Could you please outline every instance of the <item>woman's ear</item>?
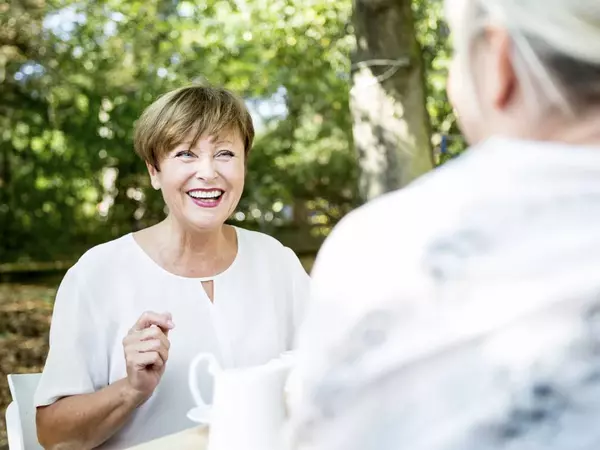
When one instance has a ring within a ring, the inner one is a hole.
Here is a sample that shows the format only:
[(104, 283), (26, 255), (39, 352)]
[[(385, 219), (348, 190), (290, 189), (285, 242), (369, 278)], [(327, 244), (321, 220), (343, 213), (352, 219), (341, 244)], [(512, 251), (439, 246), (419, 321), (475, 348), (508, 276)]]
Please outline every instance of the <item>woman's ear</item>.
[(148, 162), (146, 162), (146, 166), (150, 176), (151, 182), (152, 187), (156, 190), (159, 190), (161, 187), (159, 178), (158, 174), (159, 172), (157, 168), (152, 164)]
[(513, 59), (513, 44), (509, 34), (505, 29), (496, 28), (489, 31), (488, 36), (491, 54), (494, 55), (494, 61), (492, 65), (495, 73), (494, 77), (495, 81), (494, 91), (492, 94), (493, 103), (496, 108), (501, 110), (506, 108), (514, 98), (518, 84)]

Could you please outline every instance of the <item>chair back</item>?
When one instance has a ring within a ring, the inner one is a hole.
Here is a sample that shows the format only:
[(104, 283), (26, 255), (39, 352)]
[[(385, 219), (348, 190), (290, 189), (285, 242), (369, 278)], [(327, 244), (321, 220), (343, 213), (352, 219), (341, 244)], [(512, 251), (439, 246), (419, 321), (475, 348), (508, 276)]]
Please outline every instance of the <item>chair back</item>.
[(11, 402), (6, 409), (6, 413), (5, 417), (6, 421), (6, 427), (8, 443), (8, 450), (24, 450), (23, 437), (22, 435), (21, 424), (18, 412), (17, 406), (15, 402)]
[[(14, 405), (10, 412), (14, 428), (14, 417), (18, 417), (20, 426), (20, 440), (18, 434), (14, 442), (22, 441), (22, 450), (43, 450), (37, 439), (36, 422), (36, 409), (34, 405), (34, 395), (38, 385), (41, 375), (39, 372), (34, 374), (14, 374), (8, 375), (8, 382)], [(8, 430), (9, 433), (14, 433), (14, 430)], [(7, 421), (9, 414), (7, 409)], [(9, 450), (13, 450), (11, 446)], [(14, 412), (15, 408), (17, 412)]]

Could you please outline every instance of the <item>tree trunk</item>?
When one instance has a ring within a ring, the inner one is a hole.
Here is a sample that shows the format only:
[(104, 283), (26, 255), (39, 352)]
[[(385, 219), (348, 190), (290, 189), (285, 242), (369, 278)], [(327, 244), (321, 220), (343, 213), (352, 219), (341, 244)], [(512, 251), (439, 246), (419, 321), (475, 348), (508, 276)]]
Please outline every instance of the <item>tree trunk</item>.
[(417, 177), (433, 168), (433, 158), (430, 137), (430, 123), (425, 104), (425, 87), (423, 65), (420, 47), (416, 39), (410, 0), (354, 0), (353, 24), (355, 29), (356, 47), (353, 57), (350, 105), (353, 117), (353, 132), (361, 169), (360, 188), (363, 200), (370, 200), (386, 192), (401, 188)]

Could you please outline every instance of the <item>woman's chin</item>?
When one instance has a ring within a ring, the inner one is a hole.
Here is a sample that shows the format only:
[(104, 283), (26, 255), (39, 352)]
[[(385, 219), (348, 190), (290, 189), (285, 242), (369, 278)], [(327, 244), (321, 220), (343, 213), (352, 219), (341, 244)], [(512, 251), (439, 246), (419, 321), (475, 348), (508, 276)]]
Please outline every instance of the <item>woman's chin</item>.
[(205, 230), (209, 230), (221, 227), (227, 219), (227, 215), (219, 207), (218, 209), (205, 211), (195, 211), (192, 213), (185, 214), (185, 216), (181, 218), (187, 225), (190, 229)]
[(223, 202), (213, 207), (203, 207), (193, 202), (185, 203), (183, 208), (176, 208), (179, 212), (171, 216), (184, 228), (201, 231), (211, 230), (220, 228), (226, 221), (230, 215), (231, 205), (229, 202)]

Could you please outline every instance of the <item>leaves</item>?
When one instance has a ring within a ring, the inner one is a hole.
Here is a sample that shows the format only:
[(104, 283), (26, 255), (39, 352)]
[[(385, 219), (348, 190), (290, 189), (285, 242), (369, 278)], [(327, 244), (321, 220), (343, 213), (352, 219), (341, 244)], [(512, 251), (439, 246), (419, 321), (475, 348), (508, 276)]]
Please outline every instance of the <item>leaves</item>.
[(427, 68), (426, 80), (428, 87), (427, 107), (431, 118), (433, 134), (432, 141), (439, 148), (443, 136), (451, 136), (448, 148), (448, 154), (438, 154), (438, 163), (442, 163), (455, 154), (463, 150), (466, 146), (464, 141), (460, 135), (456, 119), (446, 93), (446, 83), (452, 49), (449, 38), (449, 29), (443, 18), (443, 1), (413, 0), (413, 9), (416, 19), (416, 35), (421, 45), (423, 57)]
[[(351, 1), (299, 0), (104, 0), (92, 2), (34, 0), (1, 5), (14, 20), (0, 19), (0, 75), (5, 74), (0, 90), (4, 102), (0, 107), (0, 187), (1, 261), (71, 259), (92, 245), (154, 223), (165, 216), (161, 195), (150, 188), (144, 165), (133, 152), (132, 139), (133, 126), (143, 109), (159, 95), (171, 89), (194, 82), (220, 83), (244, 96), (255, 119), (258, 135), (250, 157), (246, 191), (233, 222), (275, 233), (286, 226), (315, 226), (325, 234), (342, 215), (357, 205), (356, 187), (357, 173), (348, 103), (350, 52), (353, 41), (349, 24)], [(420, 25), (419, 32), (429, 66), (442, 67), (448, 51), (441, 31), (431, 26), (440, 22), (437, 3), (415, 2)], [(444, 73), (427, 77), (432, 94), (428, 104), (437, 131), (453, 132), (451, 112), (442, 93)]]

